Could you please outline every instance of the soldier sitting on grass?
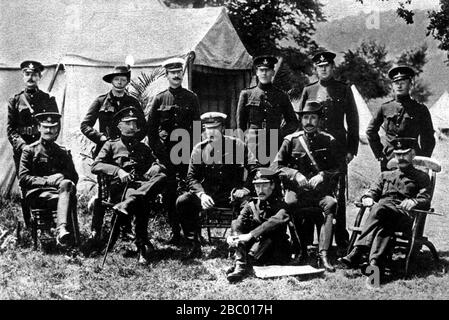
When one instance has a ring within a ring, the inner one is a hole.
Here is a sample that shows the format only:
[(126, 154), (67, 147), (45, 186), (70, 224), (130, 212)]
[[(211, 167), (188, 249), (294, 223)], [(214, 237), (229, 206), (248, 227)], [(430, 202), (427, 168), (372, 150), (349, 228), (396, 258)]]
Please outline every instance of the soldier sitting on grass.
[(235, 282), (240, 281), (251, 272), (253, 263), (263, 264), (261, 263), (285, 263), (289, 261), (290, 250), (286, 232), (289, 219), (287, 211), (287, 205), (283, 202), (279, 178), (276, 172), (266, 168), (259, 168), (253, 181), (253, 183), (258, 197), (253, 201), (246, 203), (237, 219), (232, 221), (232, 234), (228, 239), (228, 244), (232, 247), (236, 247), (235, 258), (235, 265), (227, 271), (227, 278), (229, 282)]

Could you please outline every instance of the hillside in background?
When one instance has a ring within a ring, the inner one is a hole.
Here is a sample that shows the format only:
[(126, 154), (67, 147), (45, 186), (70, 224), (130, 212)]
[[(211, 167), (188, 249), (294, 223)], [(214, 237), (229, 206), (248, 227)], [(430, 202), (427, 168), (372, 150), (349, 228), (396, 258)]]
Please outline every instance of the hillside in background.
[(402, 19), (398, 18), (395, 11), (379, 12), (379, 28), (367, 29), (367, 23), (368, 15), (362, 13), (357, 16), (349, 16), (345, 18), (317, 24), (317, 31), (314, 39), (322, 46), (332, 51), (339, 53), (340, 58), (342, 52), (358, 47), (363, 40), (374, 40), (385, 45), (389, 53), (389, 58), (395, 58), (405, 50), (417, 48), (426, 43), (428, 47), (427, 54), (428, 61), (421, 76), (429, 85), (432, 95), (426, 104), (430, 107), (440, 96), (445, 90), (449, 88), (448, 82), (449, 78), (449, 66), (445, 63), (447, 56), (445, 52), (438, 49), (438, 42), (430, 36), (426, 37), (426, 29), (428, 22), (426, 11), (415, 11), (414, 24), (408, 25)]

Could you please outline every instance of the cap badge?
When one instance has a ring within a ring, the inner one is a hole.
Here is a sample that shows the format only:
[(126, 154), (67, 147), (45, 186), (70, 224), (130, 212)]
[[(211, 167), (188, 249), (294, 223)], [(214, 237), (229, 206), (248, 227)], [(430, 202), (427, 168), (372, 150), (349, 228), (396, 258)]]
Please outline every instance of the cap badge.
[(34, 69), (34, 66), (31, 62), (28, 67), (32, 69)]
[(268, 60), (266, 59), (264, 59), (263, 62), (264, 65), (267, 65), (268, 64)]

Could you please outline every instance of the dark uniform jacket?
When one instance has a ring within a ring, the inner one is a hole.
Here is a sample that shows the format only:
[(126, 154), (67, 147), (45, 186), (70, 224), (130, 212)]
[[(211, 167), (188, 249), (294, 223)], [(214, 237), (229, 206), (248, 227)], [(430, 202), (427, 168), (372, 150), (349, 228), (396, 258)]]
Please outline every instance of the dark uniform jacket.
[[(14, 153), (19, 153), (24, 144), (29, 144), (38, 140), (40, 136), (38, 129), (38, 123), (32, 116), (39, 113), (46, 112), (59, 112), (55, 99), (48, 94), (38, 89), (29, 91), (29, 90), (23, 91), (16, 95), (8, 101), (7, 135), (10, 142), (13, 147)], [(31, 113), (30, 107), (34, 110)], [(28, 101), (29, 107), (28, 106), (25, 100)]]
[[(245, 187), (249, 190), (251, 190), (252, 173), (248, 175), (245, 183), (244, 178), (244, 167), (250, 172), (259, 165), (253, 154), (241, 140), (233, 137), (223, 135), (223, 138), (218, 142), (213, 142), (209, 140), (205, 140), (199, 143), (194, 147), (192, 152), (187, 175), (187, 181), (190, 187), (191, 192), (197, 193), (204, 192), (213, 198), (216, 195), (228, 194), (235, 188), (241, 188)], [(219, 142), (221, 147), (216, 147)], [(228, 146), (229, 150), (224, 147)]]
[[(298, 131), (286, 137), (273, 163), (274, 168), (282, 172), (281, 176), (286, 180), (288, 186), (289, 182), (295, 184), (295, 176), (298, 172), (309, 179), (322, 171), (324, 181), (318, 187), (327, 194), (333, 191), (336, 176), (339, 172), (342, 154), (337, 151), (337, 142), (331, 135), (321, 131), (311, 135), (305, 135), (303, 131)], [(300, 141), (300, 136), (303, 136), (310, 152), (316, 162), (318, 170), (314, 165)]]
[(64, 175), (64, 178), (70, 180), (76, 184), (78, 181), (78, 176), (70, 153), (71, 152), (54, 142), (47, 142), (43, 140), (39, 140), (24, 147), (21, 158), (19, 173), (19, 182), (21, 187), (27, 190), (27, 197), (31, 192), (35, 192), (35, 190), (47, 187), (53, 187), (48, 185), (48, 176), (59, 173)]
[[(321, 121), (320, 128), (333, 136), (337, 142), (339, 152), (346, 154), (350, 153), (357, 156), (359, 141), (359, 118), (357, 109), (353, 95), (350, 87), (342, 82), (332, 79), (325, 81), (319, 81), (306, 86), (303, 90), (299, 107), (301, 111), (308, 100), (313, 100), (319, 102), (323, 105), (323, 112), (324, 116)], [(344, 126), (344, 119), (346, 115), (347, 131)]]
[(248, 129), (280, 129), (280, 138), (297, 130), (298, 126), (298, 121), (294, 112), (290, 99), (286, 93), (272, 84), (265, 84), (259, 83), (257, 86), (242, 90), (240, 96), (237, 108), (236, 120), (238, 129), (240, 129), (244, 132)]
[(199, 101), (197, 95), (191, 91), (181, 87), (175, 88), (177, 89), (170, 88), (156, 95), (151, 104), (148, 119), (148, 131), (149, 145), (157, 157), (161, 159), (166, 152), (159, 141), (159, 132), (164, 129), (168, 134), (168, 141), (172, 131), (178, 128), (184, 129), (191, 133), (192, 133), (193, 121), (200, 119), (200, 110)]
[[(395, 137), (406, 137), (419, 138), (420, 149), (417, 149), (417, 155), (430, 157), (435, 146), (434, 131), (430, 113), (426, 106), (408, 97), (398, 100), (392, 100), (381, 105), (376, 111), (367, 128), (366, 134), (372, 150), (376, 158), (380, 158), (384, 156), (391, 157), (393, 149), (391, 142)], [(379, 134), (379, 129), (382, 126), (386, 133), (386, 143), (385, 147), (382, 145)]]
[[(115, 97), (111, 91), (108, 93), (100, 96), (96, 98), (89, 108), (87, 113), (80, 127), (82, 132), (85, 136), (99, 146), (101, 136), (106, 136), (107, 138), (114, 139), (118, 138), (120, 134), (119, 130), (113, 124), (113, 117), (117, 112), (123, 108), (132, 106), (143, 112), (142, 107), (136, 99), (125, 93), (125, 95), (121, 97)], [(99, 131), (93, 128), (98, 118), (99, 122)], [(142, 130), (146, 130), (143, 127)]]
[(117, 178), (119, 169), (122, 169), (129, 173), (133, 171), (136, 180), (147, 180), (142, 177), (150, 169), (152, 165), (157, 163), (157, 161), (149, 147), (136, 139), (127, 139), (123, 137), (113, 140), (106, 141), (96, 158), (92, 166), (92, 173), (97, 174), (102, 173)]
[(431, 200), (430, 181), (428, 174), (411, 166), (403, 171), (398, 169), (391, 171), (382, 172), (377, 182), (363, 197), (370, 197), (377, 202), (380, 200), (396, 200), (401, 201), (405, 199), (413, 199), (417, 200), (417, 209), (429, 209)]
[(286, 229), (289, 219), (289, 215), (287, 212), (287, 205), (279, 198), (272, 196), (265, 201), (258, 199), (246, 203), (242, 209), (237, 219), (239, 225), (245, 229), (249, 229), (252, 236), (257, 240), (268, 237), (277, 238), (286, 238)]

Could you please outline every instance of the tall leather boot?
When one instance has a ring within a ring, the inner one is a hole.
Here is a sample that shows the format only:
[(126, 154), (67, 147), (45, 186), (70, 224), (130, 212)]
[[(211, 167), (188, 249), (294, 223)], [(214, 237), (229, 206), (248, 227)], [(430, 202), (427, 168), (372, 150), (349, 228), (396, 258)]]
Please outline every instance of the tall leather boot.
[(63, 180), (61, 183), (57, 206), (57, 243), (61, 245), (67, 245), (70, 237), (70, 233), (66, 229), (68, 218), (70, 214), (72, 209), (72, 205), (71, 200), (73, 196), (74, 190), (74, 183), (68, 180)]
[(233, 271), (227, 274), (227, 280), (232, 283), (238, 282), (242, 280), (249, 274), (250, 267), (248, 265), (248, 257), (246, 249), (244, 245), (243, 244), (239, 244), (235, 252), (235, 267)]
[(336, 271), (335, 268), (330, 262), (328, 258), (328, 255), (327, 250), (323, 250), (319, 252), (320, 258), (323, 267), (324, 267), (327, 272), (334, 272)]

